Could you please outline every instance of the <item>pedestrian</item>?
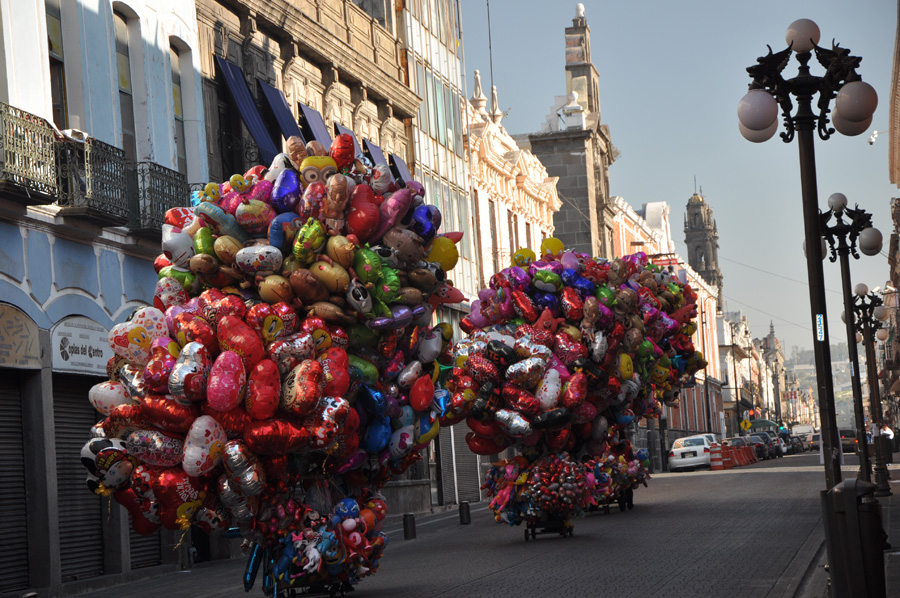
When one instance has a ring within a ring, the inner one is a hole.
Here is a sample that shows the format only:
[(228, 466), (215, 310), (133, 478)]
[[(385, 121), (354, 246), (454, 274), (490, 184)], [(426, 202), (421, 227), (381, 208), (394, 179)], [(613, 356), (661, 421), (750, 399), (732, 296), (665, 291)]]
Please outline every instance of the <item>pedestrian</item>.
[(886, 437), (888, 441), (887, 445), (892, 447), (886, 456), (886, 464), (889, 465), (892, 463), (893, 444), (894, 434), (891, 428), (885, 423), (883, 423), (880, 431), (880, 435)]

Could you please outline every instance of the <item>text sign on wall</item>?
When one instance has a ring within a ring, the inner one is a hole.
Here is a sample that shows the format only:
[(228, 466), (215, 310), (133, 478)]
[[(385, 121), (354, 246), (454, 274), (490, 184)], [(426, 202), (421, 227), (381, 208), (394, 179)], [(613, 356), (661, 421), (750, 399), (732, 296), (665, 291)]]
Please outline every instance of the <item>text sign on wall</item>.
[(75, 316), (61, 320), (51, 329), (52, 367), (54, 371), (81, 373), (106, 376), (106, 364), (112, 354), (108, 338), (108, 330), (92, 320), (84, 317)]
[(0, 304), (0, 367), (35, 369), (41, 369), (41, 359), (38, 335), (38, 327), (24, 312), (13, 306), (5, 304)]

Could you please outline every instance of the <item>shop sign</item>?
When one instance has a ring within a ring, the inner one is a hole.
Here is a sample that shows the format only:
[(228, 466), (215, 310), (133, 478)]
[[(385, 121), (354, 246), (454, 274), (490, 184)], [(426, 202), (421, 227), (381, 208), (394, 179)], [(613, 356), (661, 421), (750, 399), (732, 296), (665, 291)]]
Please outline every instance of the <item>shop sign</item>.
[(109, 334), (107, 329), (89, 318), (78, 316), (73, 316), (60, 321), (51, 330), (52, 365), (53, 371), (89, 374), (105, 376), (107, 363), (112, 354), (108, 338)]
[(37, 325), (23, 312), (12, 305), (0, 304), (0, 367), (6, 367), (28, 369), (41, 369), (41, 359)]

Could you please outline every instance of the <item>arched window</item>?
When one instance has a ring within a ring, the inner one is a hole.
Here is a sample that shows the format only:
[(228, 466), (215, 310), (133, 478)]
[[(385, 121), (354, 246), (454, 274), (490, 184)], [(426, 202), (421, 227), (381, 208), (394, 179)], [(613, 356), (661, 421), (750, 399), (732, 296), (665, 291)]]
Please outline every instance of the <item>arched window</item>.
[(128, 20), (124, 14), (117, 9), (113, 14), (115, 34), (115, 44), (121, 125), (122, 132), (121, 137), (122, 148), (125, 152), (126, 162), (137, 162), (133, 91), (129, 42)]

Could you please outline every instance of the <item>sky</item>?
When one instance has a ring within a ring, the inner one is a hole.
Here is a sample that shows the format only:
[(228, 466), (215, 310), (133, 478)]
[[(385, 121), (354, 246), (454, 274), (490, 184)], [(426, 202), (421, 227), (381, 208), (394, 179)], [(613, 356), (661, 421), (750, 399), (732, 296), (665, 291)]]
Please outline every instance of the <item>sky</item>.
[[(592, 60), (600, 76), (601, 121), (610, 127), (611, 140), (621, 154), (610, 168), (610, 191), (638, 209), (644, 202), (667, 201), (672, 207), (671, 219), (677, 251), (686, 258), (683, 230), (684, 209), (696, 186), (714, 211), (719, 235), (719, 259), (728, 311), (744, 311), (756, 339), (768, 334), (770, 320), (789, 357), (792, 346), (813, 347), (806, 269), (797, 140), (786, 144), (777, 136), (764, 143), (747, 142), (738, 132), (737, 105), (751, 81), (745, 70), (768, 52), (767, 43), (776, 53), (786, 47), (785, 32), (789, 24), (800, 17), (815, 20), (821, 31), (820, 46), (831, 48), (832, 39), (862, 59), (858, 73), (877, 90), (879, 101), (870, 130), (856, 138), (835, 134), (829, 141), (816, 140), (819, 205), (826, 210), (828, 196), (839, 191), (874, 216), (874, 225), (885, 235), (882, 255), (851, 260), (851, 287), (862, 281), (870, 287), (883, 286), (889, 277), (887, 250), (892, 226), (889, 203), (900, 191), (889, 180), (888, 157), (889, 91), (897, 24), (897, 2), (890, 0), (792, 0), (759, 0), (751, 4), (706, 0), (587, 1), (583, 3), (591, 35)], [(490, 48), (489, 52), (487, 0), (461, 0), (467, 95), (471, 97), (473, 71), (480, 68), (485, 94), (490, 96), (491, 69), (501, 109), (507, 114), (502, 123), (511, 135), (538, 131), (554, 103), (554, 96), (565, 94), (564, 31), (575, 16), (576, 1), (538, 0), (490, 0)], [(846, 341), (839, 263), (824, 262), (830, 341)], [(798, 73), (794, 58), (783, 73), (788, 78)], [(813, 60), (811, 73), (821, 75), (825, 71)], [(882, 132), (871, 146), (866, 142), (873, 131)]]

